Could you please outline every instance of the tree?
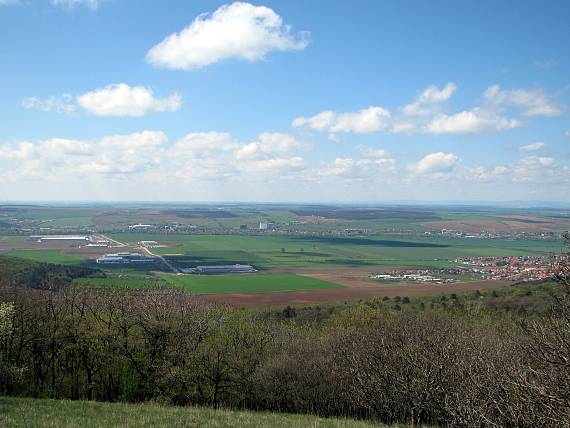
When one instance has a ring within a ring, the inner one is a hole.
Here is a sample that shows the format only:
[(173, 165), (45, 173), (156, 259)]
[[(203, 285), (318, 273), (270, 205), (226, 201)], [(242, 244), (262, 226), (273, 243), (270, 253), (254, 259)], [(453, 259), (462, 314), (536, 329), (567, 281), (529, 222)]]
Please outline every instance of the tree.
[[(557, 257), (553, 267), (553, 278), (558, 285), (557, 292), (553, 294), (553, 302), (551, 311), (547, 316), (522, 323), (522, 328), (526, 335), (526, 340), (521, 345), (528, 359), (526, 367), (515, 375), (515, 383), (520, 391), (521, 399), (529, 401), (548, 410), (554, 424), (566, 425), (570, 424), (570, 252), (567, 251)], [(565, 233), (564, 238), (566, 246), (570, 247), (570, 235)]]
[(13, 303), (0, 303), (0, 391), (4, 393), (9, 392), (12, 386), (19, 381), (24, 369), (19, 367), (11, 360), (10, 356), (6, 350), (7, 346), (7, 342), (13, 331), (13, 319), (15, 315), (15, 308)]

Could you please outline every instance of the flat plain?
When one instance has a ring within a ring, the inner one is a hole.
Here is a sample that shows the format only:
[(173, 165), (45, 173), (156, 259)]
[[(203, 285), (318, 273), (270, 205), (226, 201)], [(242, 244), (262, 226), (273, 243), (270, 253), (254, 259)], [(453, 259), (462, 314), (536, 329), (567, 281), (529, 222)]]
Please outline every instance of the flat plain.
[[(547, 256), (562, 251), (561, 232), (570, 229), (570, 210), (484, 208), (478, 207), (371, 207), (243, 204), (213, 205), (172, 205), (160, 204), (141, 206), (127, 204), (118, 206), (0, 206), (0, 254), (46, 262), (97, 267), (106, 272), (108, 278), (92, 278), (79, 281), (83, 286), (174, 287), (194, 294), (207, 294), (209, 299), (246, 307), (382, 297), (445, 293), (504, 286), (500, 281), (474, 281), (465, 275), (452, 284), (398, 283), (381, 283), (371, 279), (372, 274), (396, 269), (445, 269), (458, 267), (457, 259), (464, 257)], [(151, 253), (162, 256), (179, 269), (203, 265), (252, 264), (259, 272), (255, 274), (210, 276), (176, 275), (153, 271), (158, 267), (96, 265), (94, 259), (103, 254), (121, 251), (143, 252), (139, 241), (156, 241), (159, 245), (150, 249)], [(125, 245), (102, 248), (59, 242), (38, 242), (27, 237), (34, 234), (85, 234), (115, 240)], [(269, 230), (260, 230), (260, 223), (271, 223)]]

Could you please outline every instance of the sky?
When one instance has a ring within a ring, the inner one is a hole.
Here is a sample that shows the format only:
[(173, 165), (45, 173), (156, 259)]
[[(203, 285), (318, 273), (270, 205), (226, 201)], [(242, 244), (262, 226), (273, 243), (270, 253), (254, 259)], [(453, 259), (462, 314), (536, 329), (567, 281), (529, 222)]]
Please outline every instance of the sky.
[(465, 201), (570, 201), (570, 4), (567, 0), (519, 1), (476, 1), (298, 0), (250, 2), (154, 0), (0, 0), (0, 201), (218, 201), (308, 202)]

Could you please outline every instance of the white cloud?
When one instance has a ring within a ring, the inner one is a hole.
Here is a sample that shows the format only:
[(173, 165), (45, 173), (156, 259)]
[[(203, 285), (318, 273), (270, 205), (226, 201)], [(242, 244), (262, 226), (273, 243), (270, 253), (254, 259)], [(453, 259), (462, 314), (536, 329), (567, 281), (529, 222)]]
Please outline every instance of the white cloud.
[(441, 89), (434, 85), (431, 85), (424, 89), (420, 95), (411, 103), (402, 108), (402, 113), (406, 116), (425, 116), (433, 113), (433, 105), (448, 100), (453, 94), (457, 88), (455, 84), (451, 82)]
[(264, 58), (270, 51), (302, 50), (307, 46), (309, 38), (309, 32), (302, 32), (292, 35), (290, 26), (284, 24), (282, 18), (270, 8), (263, 6), (257, 6), (243, 2), (236, 2), (229, 5), (223, 5), (212, 14), (203, 14), (199, 16), (188, 26), (179, 33), (173, 33), (149, 50), (147, 54), (147, 60), (154, 65), (173, 69), (190, 70), (211, 64), (229, 58), (237, 58), (252, 61)]
[(329, 110), (321, 112), (314, 116), (310, 117), (296, 117), (291, 125), (296, 128), (305, 126), (318, 131), (333, 133), (343, 132), (362, 133), (369, 133), (381, 131), (387, 127), (391, 114), (387, 109), (377, 106), (373, 106), (355, 112), (337, 113)]
[(550, 157), (530, 156), (519, 160), (513, 169), (512, 178), (513, 182), (545, 182), (552, 178), (553, 173), (556, 177), (555, 164), (554, 158)]
[(61, 7), (65, 9), (72, 9), (78, 6), (85, 6), (93, 10), (97, 9), (99, 4), (99, 0), (51, 0), (51, 4), (55, 6)]
[(524, 152), (528, 152), (535, 151), (539, 150), (545, 146), (545, 143), (541, 141), (533, 143), (523, 146), (519, 147), (519, 150)]
[(336, 134), (334, 133), (330, 133), (327, 137), (328, 140), (336, 143), (340, 143), (342, 141), (340, 137)]
[(529, 90), (525, 89), (507, 90), (501, 90), (500, 85), (492, 85), (484, 93), (484, 98), (487, 106), (502, 109), (509, 107), (519, 109), (523, 115), (528, 116), (547, 116), (545, 117), (557, 116), (561, 114), (561, 109), (555, 103), (552, 96), (548, 95), (539, 89)]
[(289, 174), (296, 171), (300, 171), (305, 165), (302, 157), (296, 156), (290, 157), (278, 157), (263, 159), (257, 159), (249, 160), (246, 162), (241, 162), (237, 165), (240, 171), (250, 174), (269, 173), (271, 178), (277, 177), (282, 179), (287, 178), (282, 174)]
[(268, 178), (279, 178), (283, 179), (290, 178), (305, 167), (304, 159), (297, 153), (307, 147), (292, 136), (282, 133), (261, 133), (254, 141), (244, 145), (235, 152), (234, 161), (238, 170), (244, 173), (257, 175), (262, 173)]
[(237, 159), (243, 159), (266, 158), (278, 154), (278, 155), (287, 154), (300, 149), (304, 146), (293, 137), (287, 134), (279, 133), (263, 133), (258, 136), (257, 140), (245, 145), (236, 152)]
[(453, 154), (449, 153), (438, 152), (429, 154), (410, 167), (411, 170), (417, 174), (441, 174), (451, 172), (457, 165), (460, 161), (459, 157)]
[(0, 0), (0, 6), (7, 5), (13, 5), (18, 4), (21, 2), (18, 0)]
[(428, 133), (437, 134), (462, 134), (505, 131), (521, 126), (521, 122), (515, 119), (510, 119), (482, 110), (479, 108), (475, 108), (469, 111), (464, 111), (452, 115), (442, 114), (437, 115), (425, 128)]
[(317, 170), (316, 174), (311, 174), (320, 179), (330, 179), (337, 178), (341, 179), (346, 183), (367, 181), (371, 183), (377, 181), (380, 177), (385, 179), (391, 175), (396, 173), (396, 162), (385, 150), (377, 149), (368, 146), (358, 145), (358, 151), (362, 157), (358, 158), (349, 157), (341, 158), (337, 158), (332, 162)]
[(476, 181), (487, 182), (493, 181), (499, 178), (503, 177), (508, 173), (509, 169), (507, 166), (501, 165), (489, 168), (482, 166), (473, 167), (468, 170), (468, 178), (473, 179)]
[(54, 97), (54, 96), (43, 99), (36, 97), (28, 97), (22, 101), (22, 106), (27, 109), (36, 109), (47, 112), (66, 113), (68, 114), (76, 111), (76, 106), (74, 102), (72, 94), (65, 93), (60, 97)]
[(93, 115), (102, 116), (142, 116), (151, 111), (163, 112), (168, 111), (177, 111), (181, 105), (181, 97), (177, 92), (166, 98), (159, 99), (154, 97), (152, 90), (141, 86), (137, 86), (131, 87), (124, 83), (111, 85), (86, 93), (77, 97), (77, 104)]
[(570, 129), (566, 130), (564, 135), (567, 137), (570, 137)]
[(196, 156), (218, 150), (225, 151), (233, 150), (241, 146), (234, 140), (229, 133), (211, 131), (207, 132), (190, 133), (186, 135), (181, 139), (175, 143), (171, 149), (171, 151), (177, 158), (178, 156), (189, 157)]
[(0, 146), (0, 158), (17, 161), (15, 172), (24, 177), (50, 178), (79, 177), (85, 174), (102, 174), (107, 175), (136, 173), (146, 171), (159, 165), (164, 143), (168, 140), (166, 135), (159, 131), (144, 131), (138, 133), (106, 136), (98, 140), (75, 140), (60, 138), (47, 139), (34, 144), (27, 142)]
[(36, 97), (28, 97), (22, 101), (22, 107), (29, 109), (35, 109), (43, 111), (71, 114), (77, 111), (79, 107), (91, 114), (98, 116), (121, 116), (140, 117), (151, 111), (159, 112), (176, 111), (180, 109), (182, 101), (181, 97), (177, 92), (165, 98), (156, 98), (152, 90), (143, 86), (130, 86), (124, 83), (110, 85), (75, 97), (71, 94), (66, 93), (59, 97), (50, 97), (43, 99)]

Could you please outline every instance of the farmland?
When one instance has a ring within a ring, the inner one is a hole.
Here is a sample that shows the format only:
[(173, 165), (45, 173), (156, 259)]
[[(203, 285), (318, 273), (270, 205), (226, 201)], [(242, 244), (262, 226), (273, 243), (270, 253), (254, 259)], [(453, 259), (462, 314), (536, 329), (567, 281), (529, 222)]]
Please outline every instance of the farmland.
[(345, 288), (341, 285), (309, 277), (291, 274), (259, 275), (221, 275), (211, 276), (177, 275), (164, 274), (157, 278), (134, 277), (120, 278), (87, 278), (78, 280), (78, 284), (92, 286), (124, 286), (132, 288), (167, 287), (178, 288), (190, 293), (199, 294), (250, 293), (256, 293), (316, 290)]
[(40, 262), (64, 264), (76, 264), (82, 261), (81, 257), (65, 254), (61, 249), (14, 249), (3, 254), (8, 256), (22, 258)]
[(163, 235), (113, 234), (111, 237), (120, 241), (135, 242), (141, 239), (149, 239), (164, 243), (167, 247), (154, 249), (156, 253), (164, 256), (181, 267), (210, 264), (250, 263), (262, 269), (297, 268), (352, 267), (448, 267), (453, 265), (452, 260), (458, 257), (479, 255), (500, 256), (546, 254), (560, 251), (560, 242), (546, 241), (477, 239), (472, 240), (444, 237), (406, 237), (380, 236), (345, 238), (315, 237), (248, 236), (193, 235), (189, 236), (173, 235), (167, 236)]
[[(405, 269), (457, 269), (461, 260), (482, 257), (548, 256), (561, 251), (560, 233), (570, 228), (570, 212), (564, 210), (455, 207), (368, 206), (363, 207), (303, 205), (231, 204), (213, 205), (155, 204), (123, 205), (42, 206), (0, 206), (0, 254), (31, 260), (102, 269), (105, 277), (76, 279), (77, 284), (100, 287), (123, 286), (133, 288), (173, 287), (195, 294), (208, 294), (208, 298), (244, 307), (273, 306), (311, 302), (341, 301), (373, 297), (417, 295), (491, 288), (509, 284), (510, 280), (490, 281), (485, 278), (458, 275), (454, 284), (381, 283), (370, 278), (376, 273)], [(174, 275), (165, 273), (203, 265), (224, 265), (247, 264), (258, 270), (258, 274), (210, 276)], [(164, 257), (172, 267), (157, 259), (157, 263), (146, 265), (98, 265), (94, 260), (102, 255), (121, 251), (143, 253)], [(28, 239), (33, 234), (75, 234), (92, 236), (94, 240), (111, 240), (108, 247), (88, 247), (77, 243), (47, 242)], [(151, 248), (142, 248), (140, 241), (156, 241)], [(260, 223), (272, 225), (266, 230), (260, 229)]]

